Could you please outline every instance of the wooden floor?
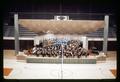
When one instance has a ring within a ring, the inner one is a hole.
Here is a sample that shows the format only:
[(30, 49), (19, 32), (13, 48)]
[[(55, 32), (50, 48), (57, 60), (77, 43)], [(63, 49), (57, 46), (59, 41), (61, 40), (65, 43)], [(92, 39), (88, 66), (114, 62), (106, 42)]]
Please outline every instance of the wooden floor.
[(110, 70), (115, 77), (117, 77), (117, 70), (116, 69), (112, 69)]
[(11, 72), (13, 69), (11, 68), (5, 68), (3, 69), (4, 75), (4, 76), (8, 76)]
[(7, 59), (16, 59), (15, 52), (15, 50), (3, 50), (3, 57)]

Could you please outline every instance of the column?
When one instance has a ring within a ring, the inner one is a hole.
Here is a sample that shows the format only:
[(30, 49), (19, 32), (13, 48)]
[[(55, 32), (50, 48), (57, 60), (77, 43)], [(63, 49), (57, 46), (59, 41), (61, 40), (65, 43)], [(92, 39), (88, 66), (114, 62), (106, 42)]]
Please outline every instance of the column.
[(109, 16), (107, 15), (105, 15), (104, 22), (105, 20), (104, 33), (104, 37), (103, 46), (103, 50), (104, 54), (107, 54), (107, 44), (108, 40), (107, 42), (108, 38), (108, 32), (109, 20)]
[(14, 30), (15, 42), (15, 54), (16, 56), (19, 52), (19, 32), (18, 19), (18, 14), (14, 14)]

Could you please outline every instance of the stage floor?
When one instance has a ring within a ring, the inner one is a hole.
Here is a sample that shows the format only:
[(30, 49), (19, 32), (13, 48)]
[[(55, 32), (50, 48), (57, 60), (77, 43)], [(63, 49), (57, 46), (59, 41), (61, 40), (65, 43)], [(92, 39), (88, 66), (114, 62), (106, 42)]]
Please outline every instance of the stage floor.
[(3, 67), (5, 68), (9, 68), (13, 70), (9, 73), (9, 75), (8, 76), (4, 76), (5, 79), (62, 79), (60, 78), (65, 79), (114, 79), (116, 78), (114, 74), (110, 71), (114, 69), (116, 70), (117, 68), (117, 64), (116, 59), (115, 59), (111, 57), (110, 59), (110, 57), (104, 62), (97, 62), (97, 64), (63, 64), (62, 68), (63, 70), (62, 76), (61, 73), (61, 64), (48, 64), (32, 63), (27, 63), (24, 61), (19, 61), (15, 59), (17, 58), (14, 58), (10, 57), (12, 58), (6, 57), (4, 55), (3, 63), (4, 61)]

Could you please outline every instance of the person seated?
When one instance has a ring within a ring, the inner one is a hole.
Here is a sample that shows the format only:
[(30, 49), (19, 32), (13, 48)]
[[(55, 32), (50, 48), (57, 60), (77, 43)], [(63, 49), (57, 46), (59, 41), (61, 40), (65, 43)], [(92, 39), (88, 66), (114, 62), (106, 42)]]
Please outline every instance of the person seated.
[(39, 49), (36, 53), (36, 56), (39, 57), (41, 53)]
[(37, 50), (37, 47), (35, 45), (32, 49), (32, 54), (35, 55)]

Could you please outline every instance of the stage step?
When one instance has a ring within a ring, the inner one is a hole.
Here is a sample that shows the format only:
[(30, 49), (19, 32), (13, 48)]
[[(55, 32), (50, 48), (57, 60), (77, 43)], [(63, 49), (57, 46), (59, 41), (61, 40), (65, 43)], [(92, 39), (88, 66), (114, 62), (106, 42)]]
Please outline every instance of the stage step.
[[(94, 57), (90, 58), (64, 58), (63, 63), (66, 64), (96, 64), (96, 58)], [(47, 57), (49, 58), (45, 57), (44, 58), (42, 57), (27, 57), (26, 60), (27, 63), (53, 63), (60, 64), (61, 62), (61, 58), (51, 58)]]

